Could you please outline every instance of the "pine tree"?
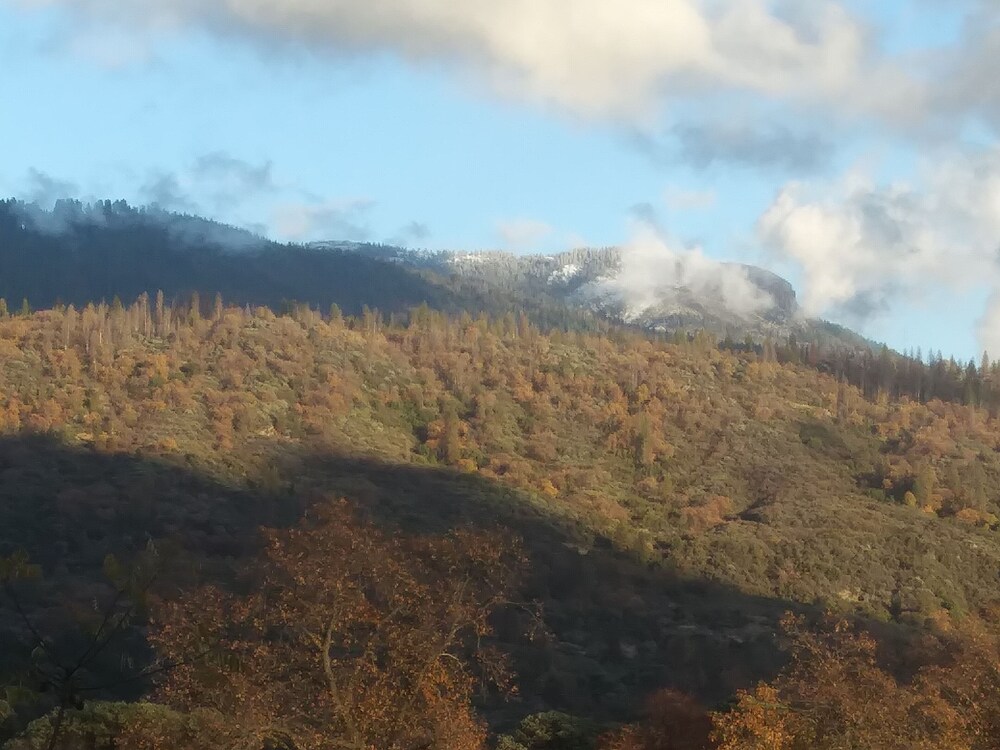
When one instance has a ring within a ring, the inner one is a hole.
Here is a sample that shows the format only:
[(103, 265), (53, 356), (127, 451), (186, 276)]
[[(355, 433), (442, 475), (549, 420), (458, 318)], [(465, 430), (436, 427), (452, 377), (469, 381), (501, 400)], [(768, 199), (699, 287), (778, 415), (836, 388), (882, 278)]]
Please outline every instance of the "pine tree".
[(200, 297), (199, 293), (196, 291), (191, 294), (190, 312), (189, 319), (191, 324), (195, 324), (201, 320)]
[(154, 321), (156, 335), (162, 337), (164, 334), (165, 309), (164, 298), (164, 294), (162, 290), (158, 290), (155, 298)]
[(935, 475), (933, 467), (927, 463), (918, 474), (915, 480), (913, 491), (918, 503), (922, 507), (932, 504), (935, 484)]

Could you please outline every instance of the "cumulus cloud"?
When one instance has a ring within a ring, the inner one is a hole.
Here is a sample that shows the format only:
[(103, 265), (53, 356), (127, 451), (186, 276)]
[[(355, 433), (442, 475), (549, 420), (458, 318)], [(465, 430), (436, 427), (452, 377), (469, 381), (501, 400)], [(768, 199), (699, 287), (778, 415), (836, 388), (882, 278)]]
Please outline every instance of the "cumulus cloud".
[(667, 309), (688, 299), (715, 300), (731, 312), (744, 317), (766, 310), (774, 305), (774, 298), (751, 281), (746, 268), (738, 265), (721, 263), (705, 256), (700, 247), (678, 249), (653, 227), (644, 223), (635, 223), (632, 239), (622, 247), (620, 271), (611, 278), (597, 282), (589, 291), (600, 296), (610, 296), (621, 303), (629, 316), (638, 317), (651, 308)]
[[(996, 78), (997, 61), (1000, 56), (1000, 6), (993, 0), (965, 0), (964, 5), (968, 12), (961, 37), (954, 45), (922, 55), (916, 62), (926, 71), (927, 85), (926, 107), (919, 114), (951, 126), (948, 130), (953, 135), (957, 133), (965, 115), (969, 115), (994, 130), (1000, 129), (1000, 88)], [(956, 0), (957, 10), (964, 4)]]
[(790, 98), (807, 102), (831, 98), (847, 109), (879, 110), (892, 100), (908, 100), (920, 94), (902, 69), (879, 58), (868, 26), (835, 0), (816, 0), (803, 9), (796, 3), (772, 0), (621, 0), (613, 4), (602, 0), (467, 0), (458, 4), (450, 0), (155, 0), (125, 4), (117, 0), (0, 0), (28, 7), (62, 6), (90, 19), (156, 29), (196, 25), (226, 34), (344, 54), (392, 54), (418, 64), (458, 63), (457, 70), (473, 70), (496, 91), (511, 96), (549, 103), (581, 115), (635, 119), (655, 114), (665, 98), (719, 90), (744, 91), (770, 98)]
[(545, 222), (528, 218), (516, 218), (498, 222), (496, 226), (497, 234), (505, 246), (517, 250), (530, 250), (553, 233), (553, 228)]
[(1000, 283), (997, 252), (1000, 245), (1000, 147), (983, 152), (953, 153), (926, 160), (913, 181), (879, 185), (860, 173), (852, 173), (833, 184), (809, 185), (794, 183), (785, 186), (757, 223), (761, 241), (778, 256), (801, 267), (804, 283), (801, 299), (807, 313), (847, 316), (860, 323), (868, 315), (890, 309), (903, 294), (918, 299), (926, 290), (945, 287), (961, 291), (985, 283)]
[(981, 317), (977, 322), (977, 336), (981, 350), (990, 354), (991, 358), (995, 359), (1000, 351), (1000, 289), (991, 295), (988, 301), (986, 309)]

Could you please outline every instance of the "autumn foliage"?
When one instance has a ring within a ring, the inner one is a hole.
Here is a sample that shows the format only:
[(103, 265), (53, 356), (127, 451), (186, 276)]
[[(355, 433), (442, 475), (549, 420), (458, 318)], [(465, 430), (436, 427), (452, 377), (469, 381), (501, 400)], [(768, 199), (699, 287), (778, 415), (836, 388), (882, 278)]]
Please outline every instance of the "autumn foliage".
[(1000, 746), (1000, 636), (988, 620), (973, 617), (928, 637), (922, 645), (923, 653), (912, 655), (910, 662), (923, 661), (924, 665), (908, 678), (900, 677), (880, 661), (877, 641), (869, 634), (842, 620), (831, 620), (819, 628), (809, 628), (801, 618), (786, 618), (786, 635), (791, 639), (791, 663), (775, 681), (741, 693), (733, 710), (716, 714), (714, 738), (718, 750), (839, 750), (843, 748), (866, 748), (892, 750), (991, 750)]
[(490, 614), (507, 599), (520, 559), (511, 544), (491, 535), (457, 532), (441, 537), (422, 537), (383, 532), (370, 522), (359, 520), (345, 502), (327, 502), (316, 508), (306, 523), (292, 530), (267, 532), (266, 560), (242, 585), (248, 592), (232, 595), (212, 586), (163, 605), (150, 638), (164, 657), (177, 663), (157, 693), (159, 699), (181, 709), (210, 708), (218, 714), (216, 730), (230, 746), (259, 747), (270, 744), (299, 748), (343, 748), (351, 750), (471, 750), (482, 746), (487, 732), (471, 705), (477, 686), (510, 687), (504, 660), (489, 647)]
[(706, 709), (691, 697), (677, 690), (665, 689), (654, 694), (647, 702), (643, 721), (623, 728), (601, 739), (600, 750), (707, 750), (710, 746), (710, 736), (712, 729), (712, 721)]
[[(490, 720), (501, 733), (531, 713), (593, 719), (608, 750), (862, 748), (987, 749), (999, 734), (996, 621), (982, 606), (1000, 595), (1000, 415), (985, 403), (916, 399), (881, 388), (866, 389), (765, 348), (719, 348), (707, 335), (668, 339), (629, 331), (541, 330), (523, 315), (450, 317), (423, 307), (387, 319), (372, 309), (356, 318), (290, 305), (287, 312), (143, 297), (134, 301), (0, 316), (0, 553), (25, 547), (45, 570), (50, 588), (27, 600), (32, 615), (92, 606), (94, 573), (109, 553), (129, 560), (150, 541), (173, 547), (212, 587), (166, 577), (151, 626), (128, 619), (135, 673), (142, 673), (146, 634), (164, 666), (153, 710), (113, 711), (129, 747), (208, 747), (479, 748)], [(496, 613), (517, 589), (542, 603), (552, 638), (524, 644)], [(28, 645), (21, 663), (31, 661), (32, 642), (15, 612), (0, 611), (0, 641)], [(792, 619), (776, 641), (777, 619), (785, 609), (837, 614), (819, 630)], [(511, 670), (496, 653), (506, 649), (527, 692), (522, 703), (503, 700)], [(454, 528), (456, 519), (501, 531), (428, 534), (398, 529)], [(521, 535), (532, 563), (524, 584), (515, 584), (521, 555), (506, 539)], [(317, 493), (350, 499), (367, 517), (328, 497), (296, 523)], [(38, 715), (22, 710), (0, 730), (17, 734)], [(908, 650), (887, 657), (881, 638), (887, 631)], [(791, 661), (778, 677), (753, 686), (782, 665), (778, 644), (787, 645)], [(655, 691), (662, 684), (681, 685), (687, 693)], [(79, 728), (86, 717), (73, 714), (63, 726)]]

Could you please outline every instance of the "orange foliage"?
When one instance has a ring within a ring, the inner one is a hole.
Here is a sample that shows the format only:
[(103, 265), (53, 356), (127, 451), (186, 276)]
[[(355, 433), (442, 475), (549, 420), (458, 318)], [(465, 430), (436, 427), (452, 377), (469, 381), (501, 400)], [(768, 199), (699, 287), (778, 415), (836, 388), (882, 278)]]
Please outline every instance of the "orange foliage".
[[(411, 538), (383, 532), (370, 523), (359, 521), (344, 502), (326, 502), (317, 507), (310, 522), (290, 531), (267, 531), (267, 560), (247, 596), (235, 596), (210, 587), (161, 608), (150, 639), (165, 658), (178, 664), (160, 688), (159, 698), (181, 709), (208, 707), (225, 717), (224, 731), (233, 745), (250, 747), (282, 742), (303, 750), (337, 747), (359, 750), (406, 750), (420, 746), (447, 750), (476, 750), (484, 745), (486, 730), (469, 705), (474, 688), (483, 679), (506, 686), (504, 662), (481, 643), (490, 634), (489, 615), (505, 598), (521, 560), (501, 538), (459, 531), (440, 538)], [(208, 657), (192, 661), (192, 654)]]
[(603, 738), (600, 743), (599, 750), (706, 750), (711, 747), (710, 738), (712, 723), (710, 716), (700, 704), (689, 696), (675, 690), (667, 689), (654, 694), (647, 703), (644, 720)]
[(792, 642), (792, 662), (774, 682), (740, 694), (736, 706), (728, 712), (715, 714), (713, 736), (719, 750), (839, 750), (843, 748), (877, 748), (881, 750), (991, 750), (1000, 729), (1000, 638), (976, 619), (943, 633), (930, 666), (922, 668), (910, 682), (901, 681), (877, 662), (877, 644), (871, 636), (842, 621), (828, 623), (819, 630), (808, 629), (801, 618), (787, 618), (784, 626)]

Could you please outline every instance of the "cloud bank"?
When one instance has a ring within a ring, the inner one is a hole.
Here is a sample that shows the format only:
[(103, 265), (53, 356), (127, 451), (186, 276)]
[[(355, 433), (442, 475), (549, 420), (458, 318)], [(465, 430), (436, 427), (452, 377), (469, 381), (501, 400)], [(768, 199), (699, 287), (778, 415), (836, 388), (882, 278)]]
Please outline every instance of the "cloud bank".
[(705, 256), (699, 247), (678, 249), (654, 227), (641, 221), (634, 225), (632, 239), (622, 247), (621, 269), (614, 277), (598, 282), (588, 291), (602, 297), (610, 296), (625, 305), (627, 316), (636, 317), (651, 309), (662, 309), (681, 304), (687, 295), (704, 300), (716, 300), (732, 313), (745, 317), (772, 307), (775, 299), (750, 281), (744, 267), (719, 262)]
[[(778, 256), (801, 267), (804, 279), (801, 301), (805, 311), (813, 315), (830, 314), (859, 321), (876, 312), (887, 310), (904, 295), (917, 299), (932, 289), (948, 288), (959, 292), (988, 284), (1000, 288), (1000, 146), (984, 151), (945, 154), (924, 160), (913, 181), (879, 185), (862, 173), (852, 173), (835, 182), (810, 185), (792, 182), (785, 186), (758, 222), (759, 239)], [(1000, 320), (1000, 312), (995, 301), (984, 321)], [(980, 323), (980, 337), (992, 323)]]
[(621, 0), (612, 4), (602, 0), (466, 0), (276, 0), (35, 0), (1, 0), (22, 7), (64, 7), (93, 22), (120, 24), (155, 31), (194, 25), (222, 34), (241, 36), (271, 45), (291, 44), (339, 54), (391, 54), (412, 63), (453, 65), (460, 70), (473, 70), (499, 94), (547, 103), (584, 116), (641, 119), (656, 113), (665, 98), (721, 91), (741, 91), (768, 98), (789, 98), (807, 103), (831, 99), (844, 109), (879, 113), (894, 102), (914, 106), (921, 96), (919, 88), (898, 65), (880, 58), (869, 26), (834, 0), (816, 0), (804, 8), (797, 3), (767, 0)]

